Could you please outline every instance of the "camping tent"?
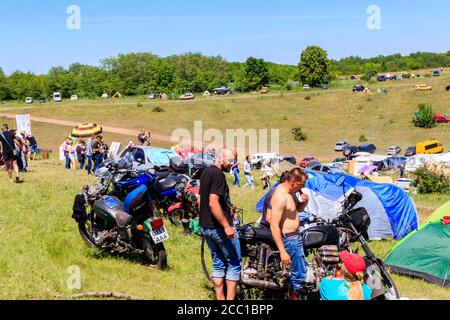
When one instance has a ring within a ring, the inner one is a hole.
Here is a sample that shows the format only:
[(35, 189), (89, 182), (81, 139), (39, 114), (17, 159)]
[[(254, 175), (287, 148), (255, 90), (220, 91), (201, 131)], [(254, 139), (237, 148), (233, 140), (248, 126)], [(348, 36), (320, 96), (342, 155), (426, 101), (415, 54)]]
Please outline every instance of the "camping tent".
[[(373, 240), (392, 238), (399, 239), (405, 236), (412, 231), (418, 228), (418, 217), (415, 205), (407, 193), (398, 187), (392, 184), (380, 184), (362, 180), (346, 175), (345, 190), (347, 192), (353, 188), (362, 193), (363, 199), (356, 205), (366, 208), (371, 219), (371, 224), (368, 231), (369, 238)], [(306, 187), (305, 192), (311, 197), (306, 211), (325, 219), (332, 219), (338, 216), (341, 212), (341, 207), (340, 203), (343, 199), (343, 188), (335, 185), (336, 180), (343, 174), (337, 174), (321, 175), (308, 171), (309, 178)], [(256, 211), (262, 212), (262, 207), (265, 197), (257, 204)]]
[(426, 280), (444, 287), (448, 287), (450, 283), (450, 225), (443, 225), (440, 220), (445, 216), (450, 215), (450, 201), (441, 207), (417, 230), (406, 237), (395, 246), (385, 259), (385, 264), (390, 267), (393, 272), (422, 278)]

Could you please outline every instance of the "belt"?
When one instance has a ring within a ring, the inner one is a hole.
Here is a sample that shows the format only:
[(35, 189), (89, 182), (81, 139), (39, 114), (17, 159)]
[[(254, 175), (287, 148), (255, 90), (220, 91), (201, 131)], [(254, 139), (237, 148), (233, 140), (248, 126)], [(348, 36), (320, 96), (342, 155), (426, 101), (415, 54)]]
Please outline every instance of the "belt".
[(298, 236), (300, 235), (298, 231), (294, 232), (288, 233), (287, 234), (283, 234), (283, 239), (289, 238), (291, 237)]

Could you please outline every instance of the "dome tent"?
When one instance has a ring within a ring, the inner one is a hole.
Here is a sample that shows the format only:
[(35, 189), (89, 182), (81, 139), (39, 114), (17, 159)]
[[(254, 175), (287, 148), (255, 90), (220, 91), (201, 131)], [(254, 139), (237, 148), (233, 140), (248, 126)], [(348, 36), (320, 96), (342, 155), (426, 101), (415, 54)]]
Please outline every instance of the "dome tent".
[(395, 273), (421, 278), (444, 287), (448, 287), (450, 283), (450, 225), (445, 225), (440, 221), (446, 216), (450, 216), (450, 200), (437, 210), (420, 228), (397, 243), (385, 259), (385, 264)]

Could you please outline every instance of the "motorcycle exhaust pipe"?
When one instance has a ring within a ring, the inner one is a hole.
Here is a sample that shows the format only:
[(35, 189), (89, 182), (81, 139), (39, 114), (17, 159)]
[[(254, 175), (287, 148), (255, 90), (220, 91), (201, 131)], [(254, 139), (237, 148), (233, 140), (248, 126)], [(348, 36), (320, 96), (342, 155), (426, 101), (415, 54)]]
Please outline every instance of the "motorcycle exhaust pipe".
[(282, 291), (284, 288), (278, 285), (274, 282), (262, 280), (243, 278), (242, 281), (243, 284), (248, 286), (255, 287), (262, 289), (267, 289), (279, 291)]

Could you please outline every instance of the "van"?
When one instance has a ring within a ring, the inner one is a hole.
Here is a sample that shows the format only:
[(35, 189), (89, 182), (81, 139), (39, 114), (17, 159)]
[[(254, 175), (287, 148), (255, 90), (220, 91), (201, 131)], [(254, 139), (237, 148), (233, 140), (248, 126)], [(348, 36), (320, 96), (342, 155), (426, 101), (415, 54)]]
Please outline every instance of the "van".
[(439, 141), (435, 140), (430, 140), (416, 145), (416, 154), (434, 154), (441, 153), (445, 150), (444, 149), (442, 145)]
[(53, 100), (56, 102), (61, 102), (62, 100), (62, 98), (61, 93), (58, 92), (54, 92), (53, 95)]

